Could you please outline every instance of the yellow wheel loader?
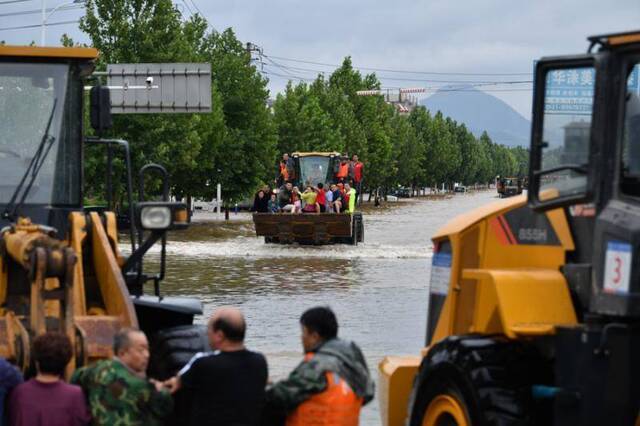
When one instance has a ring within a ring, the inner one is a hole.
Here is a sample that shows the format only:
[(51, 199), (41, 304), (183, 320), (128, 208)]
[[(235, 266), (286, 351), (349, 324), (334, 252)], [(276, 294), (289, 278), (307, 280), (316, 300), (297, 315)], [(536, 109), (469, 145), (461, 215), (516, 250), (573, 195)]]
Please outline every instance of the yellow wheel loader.
[[(320, 245), (336, 243), (354, 245), (364, 241), (364, 224), (362, 212), (347, 213), (345, 205), (341, 214), (329, 213), (312, 213), (298, 214), (280, 213), (276, 214), (268, 213), (253, 213), (253, 220), (257, 236), (263, 236), (266, 243), (290, 244), (295, 243)], [(336, 174), (342, 158), (340, 152), (293, 152), (291, 156), (292, 167), (289, 182), (298, 187), (301, 192), (309, 185), (314, 187), (320, 182), (327, 188), (333, 183), (337, 183)], [(281, 185), (285, 183), (280, 174), (279, 167), (276, 183)]]
[[(51, 329), (65, 332), (73, 343), (74, 353), (68, 371), (100, 359), (112, 357), (112, 337), (121, 327), (137, 327), (146, 332), (153, 344), (150, 368), (155, 376), (161, 378), (169, 376), (195, 352), (207, 348), (201, 329), (192, 324), (194, 315), (203, 313), (199, 301), (180, 298), (160, 297), (159, 284), (164, 276), (166, 232), (187, 227), (187, 210), (185, 204), (168, 201), (168, 185), (165, 170), (159, 165), (149, 165), (141, 170), (139, 199), (134, 203), (128, 142), (120, 140), (109, 140), (83, 137), (84, 82), (92, 75), (98, 52), (90, 48), (53, 48), (0, 46), (0, 207), (2, 228), (0, 235), (0, 355), (14, 363), (27, 375), (33, 372), (29, 345), (34, 337)], [(101, 145), (107, 152), (108, 200), (111, 200), (111, 162), (116, 149), (124, 155), (126, 163), (131, 252), (127, 257), (120, 252), (116, 216), (110, 207), (88, 208), (83, 206), (83, 154), (88, 144)], [(108, 87), (96, 86), (91, 92), (91, 123), (99, 131), (108, 128), (111, 121)], [(160, 172), (164, 185), (163, 201), (145, 202), (142, 190), (144, 177), (152, 172)], [(144, 254), (159, 240), (162, 244), (159, 274), (148, 274), (143, 267)], [(146, 281), (154, 281), (155, 295), (143, 295), (143, 288)]]
[(540, 59), (536, 64), (528, 194), (489, 204), (453, 219), (433, 236), (434, 253), (432, 259), (425, 347), (418, 356), (387, 356), (380, 365), (380, 406), (384, 426), (491, 425), (640, 425), (640, 149), (640, 32), (589, 37), (590, 45), (587, 54)]

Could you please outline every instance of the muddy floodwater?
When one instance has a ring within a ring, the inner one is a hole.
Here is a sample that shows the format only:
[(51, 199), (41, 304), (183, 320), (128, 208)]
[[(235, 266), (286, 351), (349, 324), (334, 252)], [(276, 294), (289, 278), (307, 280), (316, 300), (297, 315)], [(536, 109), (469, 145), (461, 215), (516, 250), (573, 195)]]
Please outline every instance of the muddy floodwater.
[[(194, 224), (187, 230), (172, 234), (168, 245), (167, 276), (162, 286), (163, 294), (198, 297), (204, 305), (205, 316), (197, 319), (202, 322), (217, 306), (229, 304), (241, 307), (247, 317), (247, 347), (265, 354), (268, 360), (270, 377), (275, 380), (283, 377), (296, 366), (302, 357), (298, 319), (304, 310), (315, 305), (330, 305), (338, 316), (340, 337), (354, 340), (359, 343), (377, 382), (377, 365), (387, 354), (417, 354), (424, 344), (427, 312), (428, 286), (432, 246), (430, 236), (442, 225), (454, 216), (497, 199), (494, 191), (452, 195), (444, 199), (421, 199), (394, 203), (378, 209), (365, 209), (365, 242), (357, 246), (290, 246), (267, 244), (255, 236), (249, 214), (240, 214), (225, 222), (207, 220), (209, 213), (196, 213)], [(363, 409), (361, 424), (367, 426), (380, 424), (377, 398)], [(157, 259), (157, 254), (152, 253), (149, 272)]]

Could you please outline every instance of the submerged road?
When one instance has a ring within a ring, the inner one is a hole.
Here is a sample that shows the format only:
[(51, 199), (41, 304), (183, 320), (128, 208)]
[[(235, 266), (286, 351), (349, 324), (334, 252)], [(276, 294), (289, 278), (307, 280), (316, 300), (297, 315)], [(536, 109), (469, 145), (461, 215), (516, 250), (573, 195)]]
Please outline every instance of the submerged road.
[[(338, 317), (341, 337), (354, 340), (361, 346), (374, 376), (377, 381), (377, 365), (387, 354), (417, 354), (424, 344), (426, 324), (429, 274), (432, 246), (430, 237), (439, 227), (457, 215), (497, 199), (494, 190), (467, 194), (457, 194), (449, 198), (436, 200), (419, 199), (391, 204), (383, 208), (365, 211), (365, 243), (358, 246), (332, 246), (308, 247), (265, 244), (261, 238), (255, 237), (249, 215), (235, 217), (233, 221), (195, 223), (188, 230), (171, 234), (168, 247), (167, 276), (162, 287), (163, 294), (197, 297), (204, 303), (205, 318), (219, 305), (235, 305), (241, 307), (247, 318), (247, 347), (267, 355), (270, 376), (274, 381), (283, 377), (300, 362), (302, 353), (298, 320), (303, 310), (316, 305), (331, 305)], [(377, 399), (364, 408), (360, 423), (367, 426), (380, 424)]]

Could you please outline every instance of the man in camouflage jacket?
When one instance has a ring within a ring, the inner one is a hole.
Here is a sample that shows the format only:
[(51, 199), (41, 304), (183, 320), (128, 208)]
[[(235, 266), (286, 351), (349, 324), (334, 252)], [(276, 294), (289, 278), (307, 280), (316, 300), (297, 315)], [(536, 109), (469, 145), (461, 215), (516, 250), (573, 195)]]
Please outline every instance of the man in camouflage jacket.
[(171, 413), (173, 406), (172, 398), (168, 390), (162, 388), (160, 383), (146, 378), (145, 374), (149, 357), (148, 342), (143, 332), (125, 328), (114, 337), (114, 352), (117, 356), (111, 360), (103, 360), (91, 366), (78, 369), (71, 378), (71, 383), (81, 386), (86, 396), (95, 425), (124, 426), (137, 425), (152, 426), (162, 424), (162, 420)]

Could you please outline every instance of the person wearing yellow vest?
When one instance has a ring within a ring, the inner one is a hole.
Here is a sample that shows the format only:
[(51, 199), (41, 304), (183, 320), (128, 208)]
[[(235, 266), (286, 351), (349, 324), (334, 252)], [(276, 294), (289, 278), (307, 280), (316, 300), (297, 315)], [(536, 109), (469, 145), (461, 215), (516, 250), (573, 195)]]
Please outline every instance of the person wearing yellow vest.
[(360, 348), (355, 343), (337, 338), (338, 324), (335, 315), (329, 307), (315, 307), (304, 312), (300, 319), (302, 334), (302, 342), (305, 353), (304, 359), (290, 374), (287, 379), (277, 382), (266, 391), (266, 416), (265, 423), (271, 425), (302, 426), (358, 426), (361, 407), (371, 401), (374, 395), (374, 384)]
[(351, 187), (349, 183), (345, 183), (344, 187), (345, 193), (348, 199), (348, 212), (350, 213), (354, 213), (355, 209), (356, 201), (356, 191), (355, 189)]

